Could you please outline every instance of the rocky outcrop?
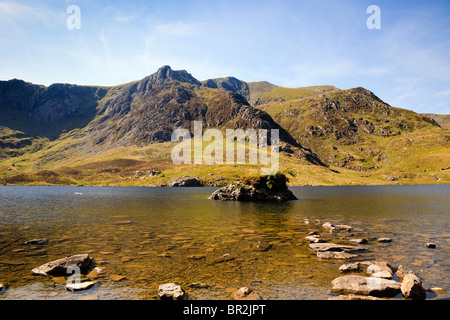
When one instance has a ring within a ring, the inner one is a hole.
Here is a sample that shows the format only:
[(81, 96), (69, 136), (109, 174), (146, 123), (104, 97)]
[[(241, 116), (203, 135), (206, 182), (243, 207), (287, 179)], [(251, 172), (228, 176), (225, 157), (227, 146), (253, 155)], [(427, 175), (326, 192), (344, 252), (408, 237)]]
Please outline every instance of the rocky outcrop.
[(286, 189), (276, 189), (260, 188), (256, 188), (252, 186), (240, 184), (231, 184), (214, 192), (209, 198), (213, 200), (232, 201), (284, 201), (299, 200), (290, 190)]
[(194, 177), (186, 177), (182, 178), (178, 178), (171, 180), (168, 184), (169, 187), (202, 187), (203, 185), (199, 179), (200, 178)]
[(44, 264), (32, 270), (34, 274), (54, 276), (66, 276), (69, 267), (77, 266), (82, 274), (88, 274), (95, 266), (95, 261), (87, 254), (80, 254), (78, 255), (68, 256), (64, 258), (52, 261)]

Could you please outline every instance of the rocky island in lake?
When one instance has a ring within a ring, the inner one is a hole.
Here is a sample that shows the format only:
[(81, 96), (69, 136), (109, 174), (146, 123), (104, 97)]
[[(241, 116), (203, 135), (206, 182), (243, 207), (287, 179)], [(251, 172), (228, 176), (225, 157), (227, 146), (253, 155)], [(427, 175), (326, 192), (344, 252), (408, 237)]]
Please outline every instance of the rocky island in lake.
[(299, 200), (288, 188), (287, 185), (288, 179), (284, 173), (279, 173), (270, 176), (248, 177), (241, 182), (223, 187), (213, 193), (209, 198), (213, 200), (232, 201), (284, 201)]

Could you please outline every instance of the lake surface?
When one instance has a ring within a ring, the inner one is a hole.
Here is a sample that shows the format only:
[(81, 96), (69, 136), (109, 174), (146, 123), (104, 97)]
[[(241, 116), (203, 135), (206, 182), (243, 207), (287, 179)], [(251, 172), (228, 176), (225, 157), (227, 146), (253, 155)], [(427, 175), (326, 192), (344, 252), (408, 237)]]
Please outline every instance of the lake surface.
[[(368, 238), (369, 242), (359, 260), (382, 259), (395, 266), (402, 264), (413, 270), (421, 277), (425, 288), (442, 287), (448, 291), (440, 296), (429, 292), (428, 299), (450, 299), (450, 249), (450, 184), (421, 186), (312, 187), (290, 187), (299, 200), (287, 203), (247, 203), (214, 201), (206, 199), (216, 188), (149, 188), (0, 186), (0, 282), (8, 286), (0, 294), (0, 299), (157, 299), (158, 285), (169, 282), (179, 283), (187, 292), (190, 299), (229, 299), (232, 292), (240, 287), (247, 286), (255, 290), (265, 299), (329, 299), (331, 281), (341, 275), (338, 269), (343, 261), (319, 261), (304, 238), (311, 231), (315, 230), (326, 235), (332, 242), (347, 243), (349, 238)], [(64, 280), (32, 275), (31, 270), (49, 261), (80, 253), (89, 253), (106, 274), (94, 287), (86, 291), (74, 293), (65, 290)], [(317, 220), (352, 225), (354, 230), (329, 234), (314, 222)], [(39, 246), (22, 244), (26, 241), (37, 238), (47, 238), (49, 243)], [(273, 245), (268, 251), (261, 251), (257, 248), (259, 241)], [(392, 243), (377, 243), (380, 237), (392, 237)], [(427, 242), (436, 242), (436, 249), (425, 248)], [(202, 283), (201, 287), (189, 287), (193, 283)], [(304, 222), (305, 217), (312, 221), (308, 226)]]

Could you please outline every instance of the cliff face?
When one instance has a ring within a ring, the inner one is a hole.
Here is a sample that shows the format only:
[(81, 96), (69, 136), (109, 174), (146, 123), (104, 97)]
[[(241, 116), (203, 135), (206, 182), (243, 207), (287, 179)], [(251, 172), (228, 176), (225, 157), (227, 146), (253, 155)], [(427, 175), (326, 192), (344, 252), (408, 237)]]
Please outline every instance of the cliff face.
[(172, 133), (176, 128), (184, 128), (193, 132), (193, 121), (202, 121), (204, 128), (233, 129), (279, 129), (281, 142), (295, 146), (299, 156), (319, 164), (320, 160), (309, 150), (303, 148), (265, 112), (250, 106), (245, 97), (233, 91), (220, 88), (211, 88), (201, 83), (185, 71), (176, 71), (165, 65), (155, 73), (139, 81), (115, 87), (108, 88), (57, 84), (46, 87), (15, 80), (0, 83), (0, 107), (1, 113), (0, 126), (13, 130), (2, 144), (11, 149), (21, 149), (24, 143), (13, 142), (10, 135), (22, 134), (27, 137), (45, 137), (50, 140), (59, 138), (62, 134), (77, 129), (77, 141), (74, 145), (80, 153), (93, 154), (116, 148), (134, 145), (139, 146), (170, 141)]
[(64, 130), (69, 131), (75, 128), (85, 125), (94, 118), (97, 104), (100, 99), (106, 94), (107, 90), (103, 88), (72, 85), (68, 84), (54, 84), (48, 87), (27, 83), (21, 80), (14, 79), (9, 81), (0, 81), (0, 126), (2, 126), (21, 131), (30, 136), (44, 136), (55, 138)]

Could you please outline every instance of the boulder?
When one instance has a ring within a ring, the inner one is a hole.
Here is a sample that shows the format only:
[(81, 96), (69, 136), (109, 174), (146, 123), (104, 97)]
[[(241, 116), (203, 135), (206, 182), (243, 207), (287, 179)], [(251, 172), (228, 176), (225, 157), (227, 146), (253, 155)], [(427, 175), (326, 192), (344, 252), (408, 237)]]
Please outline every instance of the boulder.
[(178, 178), (171, 180), (168, 184), (169, 187), (202, 187), (203, 185), (199, 179), (200, 178), (194, 177), (186, 177), (182, 178)]
[(232, 299), (237, 300), (262, 300), (261, 296), (258, 293), (247, 287), (243, 287), (239, 289), (231, 294)]
[(378, 297), (392, 297), (396, 295), (401, 292), (401, 284), (395, 281), (378, 278), (367, 277), (356, 275), (347, 275), (334, 279), (331, 284), (331, 292), (337, 294), (344, 294), (367, 295)]
[(436, 244), (432, 243), (427, 243), (424, 245), (428, 248), (434, 248), (432, 249), (436, 248)]
[(408, 268), (402, 265), (400, 265), (400, 267), (399, 265), (395, 274), (399, 281), (402, 282), (404, 277), (409, 273), (416, 274)]
[(388, 263), (384, 262), (372, 262), (368, 267), (366, 273), (371, 275), (371, 277), (375, 277), (387, 279), (392, 279), (394, 274), (394, 270)]
[(160, 285), (158, 289), (158, 294), (161, 300), (182, 300), (186, 299), (186, 295), (184, 289), (183, 291), (182, 287), (173, 283), (165, 283), (167, 284)]
[(221, 188), (213, 193), (209, 198), (213, 200), (230, 201), (285, 201), (298, 200), (292, 192), (286, 188), (281, 189), (255, 188), (254, 186), (239, 184), (231, 184), (227, 186)]
[(5, 285), (1, 283), (0, 284), (0, 292), (2, 292), (5, 287)]
[(404, 277), (401, 284), (401, 291), (404, 297), (406, 298), (410, 298), (416, 300), (424, 300), (426, 297), (426, 292), (422, 285), (422, 283), (418, 276), (412, 273), (407, 273)]
[(44, 264), (32, 270), (33, 273), (36, 274), (54, 276), (63, 276), (67, 275), (67, 268), (75, 266), (79, 268), (82, 274), (88, 274), (95, 266), (95, 261), (87, 254), (80, 254), (78, 255), (68, 256), (64, 258), (52, 261)]
[(378, 242), (383, 243), (387, 243), (392, 242), (392, 239), (391, 238), (383, 237), (385, 238), (380, 238), (379, 237)]

